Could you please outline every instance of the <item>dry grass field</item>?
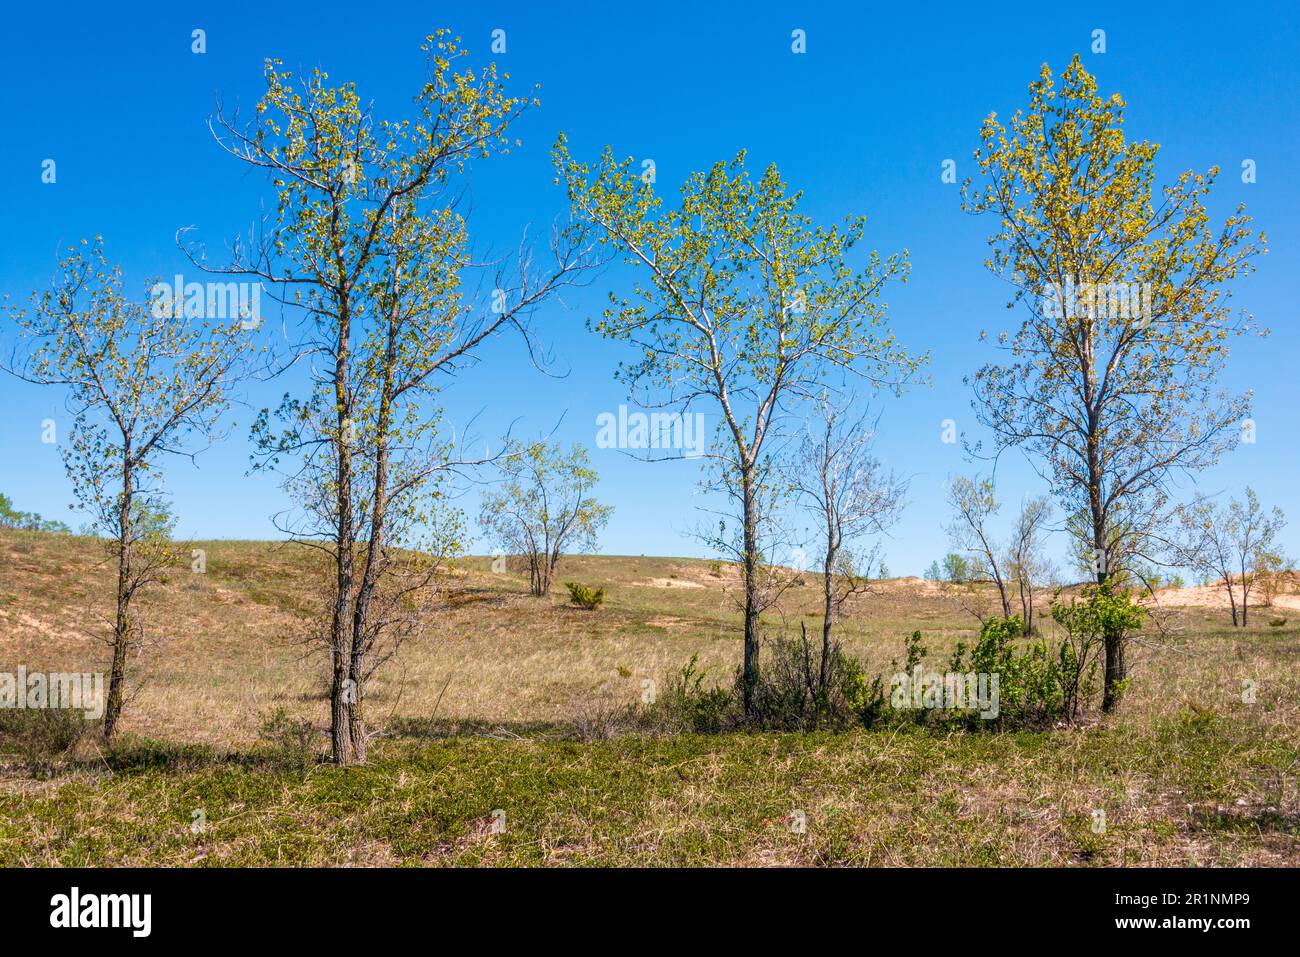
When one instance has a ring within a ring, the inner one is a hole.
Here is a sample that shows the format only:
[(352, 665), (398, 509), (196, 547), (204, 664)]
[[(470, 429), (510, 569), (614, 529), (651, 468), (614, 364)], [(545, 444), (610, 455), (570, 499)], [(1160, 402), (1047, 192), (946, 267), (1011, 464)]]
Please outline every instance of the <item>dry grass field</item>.
[[(323, 730), (327, 723), (324, 660), (308, 638), (321, 579), (309, 549), (261, 542), (195, 542), (207, 555), (203, 575), (181, 566), (146, 598), (148, 646), (136, 661), (121, 745), (106, 753), (91, 741), (60, 767), (36, 776), (12, 755), (0, 757), (0, 864), (1134, 864), (1300, 864), (1300, 610), (1282, 606), (1235, 630), (1224, 609), (1167, 595), (1131, 648), (1132, 688), (1119, 714), (1053, 730), (985, 733), (921, 728), (808, 734), (616, 735), (606, 741), (592, 716), (639, 701), (645, 679), (661, 681), (696, 655), (711, 681), (729, 682), (740, 653), (735, 572), (709, 561), (636, 557), (575, 557), (562, 562), (559, 578), (606, 588), (606, 604), (590, 613), (570, 606), (562, 586), (547, 600), (528, 597), (524, 576), (492, 573), (487, 559), (465, 559), (441, 579), (429, 625), (380, 673), (367, 699), (370, 724), (384, 731), (368, 768), (283, 767), (259, 752), (258, 728), (276, 707)], [(107, 649), (94, 636), (110, 605), (112, 579), (95, 542), (74, 537), (0, 531), (0, 671), (104, 671)], [(887, 580), (849, 606), (843, 642), (875, 674), (902, 657), (904, 636), (919, 629), (936, 658), (978, 634), (970, 604), (992, 596), (914, 579)], [(817, 609), (817, 581), (811, 575), (764, 618), (768, 631), (791, 633)], [(1254, 703), (1242, 701), (1245, 680), (1257, 687)], [(198, 809), (207, 825), (190, 827)]]

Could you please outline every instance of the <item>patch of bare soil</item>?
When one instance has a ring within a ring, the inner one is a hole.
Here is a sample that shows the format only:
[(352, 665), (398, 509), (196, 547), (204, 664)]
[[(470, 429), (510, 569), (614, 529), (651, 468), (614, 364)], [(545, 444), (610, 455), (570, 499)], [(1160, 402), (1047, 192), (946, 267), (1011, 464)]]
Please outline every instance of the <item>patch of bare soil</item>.
[(646, 621), (646, 625), (659, 628), (670, 628), (681, 627), (692, 623), (686, 619), (669, 616), (660, 616), (651, 618)]
[[(1155, 596), (1158, 604), (1176, 607), (1202, 607), (1220, 609), (1227, 609), (1230, 605), (1228, 593), (1224, 585), (1212, 585), (1177, 588), (1158, 589)], [(1267, 607), (1300, 611), (1300, 595), (1282, 594), (1275, 595), (1270, 605), (1263, 605), (1261, 596), (1252, 594), (1251, 602), (1254, 607)]]
[(650, 587), (669, 588), (691, 588), (696, 589), (705, 587), (703, 584), (689, 579), (654, 578), (639, 583)]

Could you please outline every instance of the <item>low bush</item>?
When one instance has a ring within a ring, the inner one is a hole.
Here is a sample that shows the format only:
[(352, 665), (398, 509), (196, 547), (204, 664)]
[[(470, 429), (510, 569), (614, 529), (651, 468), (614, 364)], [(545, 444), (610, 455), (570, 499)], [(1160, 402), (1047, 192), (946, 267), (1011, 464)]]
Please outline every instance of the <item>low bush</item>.
[(663, 682), (663, 686), (643, 706), (643, 722), (652, 729), (669, 733), (715, 733), (736, 727), (740, 722), (739, 700), (730, 689), (704, 685), (706, 672), (698, 666), (698, 655), (692, 655), (688, 664)]
[(989, 720), (997, 726), (1040, 726), (1057, 720), (1065, 714), (1066, 687), (1078, 685), (1075, 679), (1077, 668), (1067, 642), (1053, 650), (1046, 639), (1030, 639), (1021, 646), (1016, 641), (1023, 633), (1023, 623), (1019, 615), (992, 619), (983, 624), (979, 640), (966, 659), (964, 646), (959, 645), (950, 662), (950, 671), (957, 674), (998, 675), (997, 717)]
[(604, 602), (604, 589), (593, 589), (588, 586), (574, 582), (566, 582), (565, 586), (569, 590), (571, 603), (586, 610), (593, 610)]
[(575, 706), (570, 723), (575, 739), (584, 742), (609, 740), (619, 737), (622, 733), (635, 727), (637, 716), (635, 708), (624, 705), (614, 705), (598, 701), (582, 701)]
[(1072, 599), (1068, 604), (1057, 599), (1052, 604), (1052, 617), (1066, 632), (1060, 649), (1061, 677), (1064, 694), (1064, 718), (1073, 719), (1091, 703), (1098, 686), (1097, 673), (1107, 633), (1126, 634), (1140, 627), (1143, 620), (1143, 611), (1126, 592), (1113, 592), (1108, 586), (1088, 589), (1082, 600)]
[(883, 679), (878, 675), (869, 682), (859, 662), (844, 653), (838, 642), (832, 642), (827, 649), (809, 640), (803, 628), (799, 639), (778, 637), (768, 642), (762, 658), (749, 723), (764, 730), (841, 730), (854, 725), (871, 725), (879, 720), (884, 708)]
[(749, 714), (743, 714), (744, 686), (739, 669), (731, 687), (705, 687), (697, 656), (666, 682), (663, 692), (645, 714), (650, 726), (663, 730), (708, 733), (745, 727), (773, 731), (844, 730), (853, 726), (871, 727), (886, 723), (951, 723), (974, 729), (1040, 728), (1077, 717), (1096, 698), (1101, 647), (1108, 629), (1131, 630), (1141, 623), (1141, 611), (1129, 596), (1096, 589), (1080, 600), (1053, 603), (1053, 618), (1065, 634), (1059, 641), (1045, 637), (1025, 638), (1020, 615), (986, 621), (973, 648), (959, 642), (947, 665), (947, 674), (925, 671), (923, 664), (929, 653), (919, 630), (905, 638), (903, 666), (893, 661), (894, 677), (887, 692), (883, 675), (868, 676), (860, 663), (833, 641), (824, 652), (820, 642), (810, 642), (804, 628), (798, 638), (780, 636), (766, 641)]
[[(986, 720), (972, 707), (955, 714), (945, 711), (943, 717), (954, 717), (975, 726), (1006, 727), (1042, 727), (1061, 720), (1074, 720), (1093, 703), (1099, 688), (1098, 673), (1106, 633), (1128, 633), (1142, 624), (1142, 610), (1129, 595), (1095, 587), (1079, 599), (1053, 601), (1052, 618), (1064, 633), (1059, 641), (1042, 638), (1023, 639), (1023, 625), (1019, 616), (991, 619), (983, 624), (979, 638), (973, 649), (960, 642), (948, 664), (949, 675), (997, 676), (998, 699), (995, 716)], [(908, 673), (918, 666), (926, 653), (917, 632), (908, 641)], [(925, 708), (913, 712), (914, 721), (936, 720)]]
[(879, 674), (869, 680), (859, 662), (844, 653), (838, 643), (831, 644), (822, 673), (822, 648), (802, 634), (800, 638), (779, 637), (766, 641), (750, 714), (745, 716), (743, 675), (739, 668), (730, 686), (705, 686), (705, 674), (694, 655), (682, 670), (666, 679), (661, 693), (644, 710), (644, 722), (653, 729), (669, 732), (710, 733), (742, 729), (798, 731), (843, 730), (853, 726), (873, 726), (882, 719), (885, 707), (883, 680)]

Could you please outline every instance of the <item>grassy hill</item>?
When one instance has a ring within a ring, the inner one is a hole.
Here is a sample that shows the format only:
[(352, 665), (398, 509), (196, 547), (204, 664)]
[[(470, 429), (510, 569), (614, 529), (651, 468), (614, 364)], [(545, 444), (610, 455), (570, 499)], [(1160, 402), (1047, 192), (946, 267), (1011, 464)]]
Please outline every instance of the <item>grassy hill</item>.
[[(733, 570), (707, 561), (623, 556), (580, 556), (563, 561), (558, 578), (606, 588), (606, 604), (592, 613), (571, 607), (561, 586), (549, 599), (530, 598), (522, 575), (492, 573), (488, 559), (463, 560), (439, 583), (430, 624), (380, 674), (367, 701), (371, 723), (385, 731), (369, 768), (295, 767), (256, 744), (263, 719), (276, 707), (320, 730), (326, 726), (325, 663), (310, 636), (324, 575), (310, 548), (259, 542), (195, 542), (207, 555), (203, 575), (180, 567), (146, 599), (148, 644), (136, 661), (122, 744), (106, 754), (93, 747), (50, 777), (35, 777), (10, 756), (0, 777), (0, 864), (210, 863), (985, 864), (1130, 863), (1155, 864), (1300, 864), (1300, 668), (1297, 624), (1232, 630), (1218, 608), (1167, 608), (1132, 645), (1133, 689), (1120, 715), (1041, 732), (979, 733), (913, 729), (838, 734), (622, 735), (606, 741), (599, 715), (638, 700), (644, 679), (661, 680), (697, 654), (711, 680), (729, 682), (740, 652), (737, 578)], [(0, 531), (0, 669), (104, 671), (107, 650), (95, 637), (110, 602), (113, 578), (95, 541), (66, 536)], [(886, 581), (849, 606), (844, 642), (871, 670), (888, 672), (906, 634), (920, 628), (935, 660), (977, 632), (970, 607), (993, 596), (913, 579)], [(792, 631), (817, 608), (817, 580), (810, 576), (764, 619), (769, 632)], [(1259, 688), (1253, 705), (1241, 700), (1247, 678)], [(1092, 830), (1098, 809), (1107, 815), (1104, 832)], [(193, 831), (196, 810), (207, 824)]]
[[(739, 660), (739, 579), (734, 569), (703, 560), (614, 556), (580, 556), (563, 560), (559, 577), (605, 588), (605, 605), (592, 613), (573, 607), (561, 582), (544, 600), (528, 596), (526, 574), (493, 574), (489, 558), (470, 558), (457, 563), (441, 581), (428, 631), (407, 643), (392, 667), (381, 671), (369, 697), (372, 716), (429, 717), (441, 695), (437, 716), (506, 724), (567, 720), (587, 707), (638, 700), (644, 678), (659, 679), (697, 654), (709, 675), (727, 681)], [(280, 705), (305, 718), (326, 721), (324, 659), (310, 639), (325, 576), (317, 552), (307, 547), (263, 542), (215, 541), (192, 544), (206, 554), (203, 575), (180, 566), (143, 601), (149, 646), (133, 666), (141, 689), (124, 717), (124, 729), (178, 741), (230, 745), (252, 742), (260, 713)], [(0, 531), (0, 626), (6, 638), (1, 658), (49, 670), (104, 670), (106, 655), (93, 636), (112, 607), (113, 574), (93, 539)], [(902, 636), (919, 627), (941, 647), (975, 634), (976, 620), (934, 586), (914, 579), (880, 583), (878, 594), (856, 601), (844, 630), (850, 650), (883, 667), (900, 654)], [(770, 624), (797, 628), (799, 613), (815, 613), (819, 599), (816, 577), (808, 575), (806, 586), (791, 590)]]

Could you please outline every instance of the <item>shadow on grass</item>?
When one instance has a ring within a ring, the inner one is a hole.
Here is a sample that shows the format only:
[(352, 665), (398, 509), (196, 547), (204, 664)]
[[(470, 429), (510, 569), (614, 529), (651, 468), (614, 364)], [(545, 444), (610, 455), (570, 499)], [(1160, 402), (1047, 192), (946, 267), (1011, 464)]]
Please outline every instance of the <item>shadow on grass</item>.
[[(0, 756), (0, 773), (50, 780), (82, 772), (136, 775), (158, 772), (173, 773), (225, 768), (283, 773), (307, 771), (314, 767), (332, 766), (324, 750), (289, 748), (258, 744), (240, 750), (125, 735), (111, 747), (78, 748), (76, 752), (35, 764), (20, 760), (10, 761), (8, 755)], [(446, 741), (458, 738), (568, 742), (591, 740), (591, 732), (576, 721), (494, 721), (448, 718), (404, 718), (391, 721), (382, 731), (381, 738), (396, 742)]]
[(1193, 830), (1208, 831), (1250, 833), (1272, 832), (1290, 834), (1300, 834), (1300, 813), (1282, 811), (1275, 808), (1259, 808), (1255, 809), (1219, 809), (1197, 811), (1192, 818), (1191, 825)]
[(324, 761), (324, 753), (295, 752), (262, 746), (239, 750), (216, 748), (208, 745), (177, 743), (148, 738), (125, 736), (109, 748), (78, 749), (74, 754), (44, 762), (37, 768), (23, 762), (3, 764), (3, 770), (47, 780), (80, 772), (100, 773), (106, 770), (116, 774), (132, 775), (153, 772), (185, 772), (223, 767), (273, 771), (305, 770)]
[(474, 737), (504, 740), (519, 739), (542, 740), (575, 740), (580, 736), (572, 721), (490, 721), (479, 719), (407, 717), (390, 721), (385, 731), (390, 737), (430, 740), (442, 740), (461, 737)]

